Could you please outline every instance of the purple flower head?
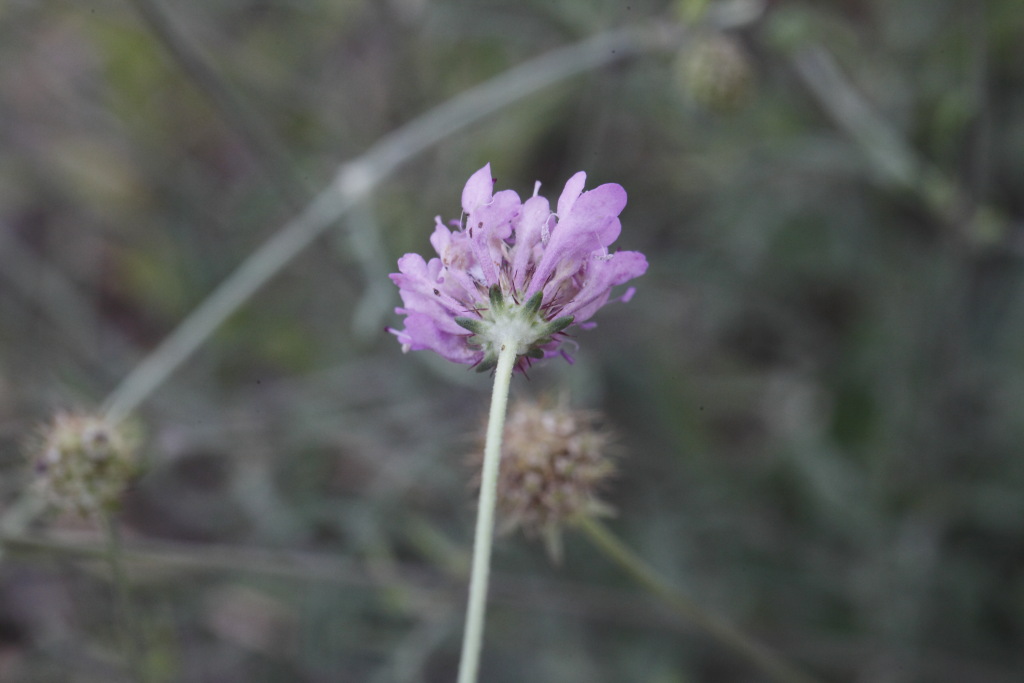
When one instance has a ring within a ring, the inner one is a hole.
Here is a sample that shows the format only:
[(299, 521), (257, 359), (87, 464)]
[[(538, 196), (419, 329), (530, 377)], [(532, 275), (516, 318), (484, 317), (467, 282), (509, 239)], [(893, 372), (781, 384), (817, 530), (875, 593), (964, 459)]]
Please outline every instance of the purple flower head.
[[(605, 184), (584, 193), (585, 172), (576, 173), (566, 184), (553, 214), (547, 199), (536, 194), (523, 202), (511, 189), (494, 193), (489, 163), (470, 177), (462, 193), (463, 218), (452, 231), (437, 218), (431, 242), (439, 257), (425, 261), (419, 254), (406, 254), (398, 260), (399, 272), (389, 276), (399, 287), (404, 306), (395, 311), (406, 316), (404, 330), (388, 330), (398, 337), (404, 351), (429, 349), (454, 362), (475, 365), (482, 371), (494, 366), (501, 344), (517, 344), (517, 367), (522, 371), (531, 359), (567, 354), (560, 350), (568, 327), (574, 323), (586, 329), (595, 325), (587, 322), (610, 298), (611, 288), (646, 273), (647, 259), (639, 252), (608, 252), (622, 228), (618, 216), (626, 204), (626, 193), (619, 184)], [(628, 301), (635, 291), (630, 287), (617, 300)]]

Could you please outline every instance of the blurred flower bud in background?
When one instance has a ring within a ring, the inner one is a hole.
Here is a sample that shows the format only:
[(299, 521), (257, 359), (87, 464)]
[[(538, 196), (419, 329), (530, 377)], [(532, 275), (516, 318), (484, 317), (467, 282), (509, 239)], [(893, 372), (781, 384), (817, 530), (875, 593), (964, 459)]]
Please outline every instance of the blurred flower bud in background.
[(676, 85), (687, 97), (700, 106), (716, 113), (727, 113), (738, 110), (750, 98), (753, 82), (753, 72), (748, 56), (739, 42), (732, 36), (716, 32), (700, 32), (693, 35), (680, 51), (673, 65), (673, 74)]
[(76, 512), (84, 516), (109, 511), (117, 507), (124, 491), (137, 472), (136, 451), (139, 439), (133, 428), (122, 424), (114, 424), (102, 417), (84, 414), (63, 412), (57, 414), (49, 424), (44, 425), (31, 450), (32, 465), (36, 476), (34, 484), (50, 505), (63, 511)]

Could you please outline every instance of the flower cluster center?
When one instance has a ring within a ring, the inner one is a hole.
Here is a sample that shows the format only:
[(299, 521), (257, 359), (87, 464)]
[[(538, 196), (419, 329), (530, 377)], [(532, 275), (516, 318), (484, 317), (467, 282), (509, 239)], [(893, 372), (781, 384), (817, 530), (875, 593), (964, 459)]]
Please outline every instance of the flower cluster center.
[(489, 291), (490, 308), (479, 312), (481, 318), (457, 317), (454, 322), (473, 333), (468, 342), (484, 350), (484, 357), (477, 366), (478, 371), (486, 371), (496, 365), (498, 355), (506, 344), (514, 344), (516, 357), (543, 358), (543, 346), (552, 342), (555, 335), (561, 332), (573, 322), (572, 315), (546, 321), (541, 310), (542, 293), (538, 292), (523, 304), (506, 300), (499, 287), (495, 285)]

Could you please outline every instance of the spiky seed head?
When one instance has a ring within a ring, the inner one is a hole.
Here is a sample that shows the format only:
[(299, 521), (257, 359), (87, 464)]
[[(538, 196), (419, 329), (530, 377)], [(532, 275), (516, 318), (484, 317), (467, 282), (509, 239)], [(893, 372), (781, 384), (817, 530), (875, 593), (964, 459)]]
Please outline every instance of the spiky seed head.
[[(564, 400), (518, 401), (511, 406), (505, 425), (498, 485), (499, 531), (506, 534), (521, 528), (528, 537), (541, 537), (553, 562), (560, 562), (562, 553), (561, 528), (582, 516), (608, 516), (613, 510), (598, 498), (598, 494), (615, 470), (611, 454), (612, 438), (610, 432), (600, 426), (600, 415), (593, 411), (571, 410)], [(482, 461), (482, 445), (474, 458), (478, 466)]]
[(80, 413), (61, 412), (56, 414), (50, 423), (43, 426), (31, 449), (30, 457), (35, 475), (35, 487), (53, 507), (65, 511), (73, 511), (84, 516), (116, 509), (124, 491), (137, 472), (136, 452), (138, 437), (133, 427), (122, 424), (114, 424), (100, 416)]

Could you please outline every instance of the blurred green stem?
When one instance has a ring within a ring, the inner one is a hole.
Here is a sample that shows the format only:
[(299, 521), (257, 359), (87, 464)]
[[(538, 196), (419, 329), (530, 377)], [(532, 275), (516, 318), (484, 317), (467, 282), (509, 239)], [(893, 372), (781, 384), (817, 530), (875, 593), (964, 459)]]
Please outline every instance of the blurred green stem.
[(96, 341), (99, 337), (95, 303), (81, 290), (80, 285), (66, 275), (43, 255), (26, 245), (12, 225), (0, 222), (0, 278), (8, 282), (13, 291), (21, 295), (29, 305), (37, 308), (59, 332), (59, 340), (74, 355), (103, 376), (104, 383), (116, 378), (114, 371), (103, 359), (113, 349), (117, 355), (131, 357), (137, 354), (131, 342), (116, 329), (105, 330), (102, 336), (104, 340), (102, 354)]
[(475, 533), (466, 622), (459, 669), (458, 683), (476, 683), (484, 629), (487, 593), (491, 559), (498, 478), (509, 388), (519, 344), (517, 340), (510, 340), (501, 345), (496, 368), (486, 435), (484, 458), (480, 486), (479, 507)]
[(0, 563), (5, 557), (8, 537), (18, 535), (24, 532), (31, 523), (35, 519), (45, 510), (46, 505), (43, 499), (33, 490), (27, 489), (10, 505), (0, 515)]
[(103, 523), (107, 538), (107, 556), (110, 566), (114, 588), (116, 619), (124, 652), (130, 669), (136, 681), (148, 681), (142, 650), (141, 639), (138, 622), (130, 594), (127, 576), (124, 569), (120, 533), (115, 516), (111, 513), (103, 513)]
[(306, 187), (287, 151), (267, 123), (219, 73), (197, 44), (175, 22), (158, 0), (131, 0), (140, 15), (170, 55), (201, 92), (205, 94), (224, 118), (230, 129), (238, 135), (259, 160), (265, 172), (278, 187), (287, 201), (295, 208), (301, 207), (308, 199), (312, 189)]
[(697, 626), (720, 643), (747, 660), (771, 678), (782, 683), (817, 683), (817, 680), (802, 672), (770, 649), (749, 637), (727, 622), (702, 608), (671, 585), (613, 534), (608, 528), (598, 521), (584, 516), (575, 521), (595, 546), (640, 584), (665, 601), (677, 613)]
[(884, 187), (907, 192), (914, 196), (960, 240), (970, 246), (987, 246), (1005, 239), (1009, 228), (1008, 218), (993, 207), (982, 203), (971, 197), (955, 179), (921, 157), (911, 146), (900, 131), (876, 112), (845, 75), (830, 51), (823, 46), (811, 43), (802, 47), (791, 55), (791, 63), (797, 75), (835, 124), (860, 147), (877, 182)]

